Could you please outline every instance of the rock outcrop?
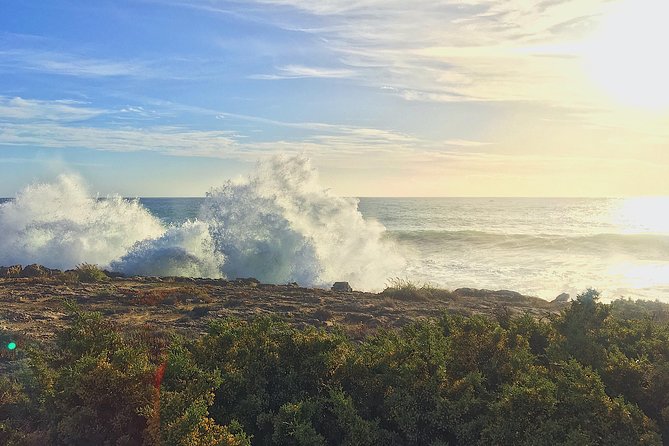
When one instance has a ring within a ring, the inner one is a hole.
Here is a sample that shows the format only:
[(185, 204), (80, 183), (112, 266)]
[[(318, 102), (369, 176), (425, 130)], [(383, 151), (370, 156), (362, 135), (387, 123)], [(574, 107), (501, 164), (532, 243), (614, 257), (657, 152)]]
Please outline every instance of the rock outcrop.
[(0, 278), (24, 278), (45, 277), (49, 277), (54, 275), (60, 273), (60, 270), (52, 269), (36, 264), (32, 264), (25, 267), (21, 265), (15, 265), (7, 267), (0, 266)]
[(552, 300), (552, 303), (566, 303), (570, 301), (572, 299), (571, 298), (570, 294), (566, 293), (561, 293), (561, 294), (556, 297), (556, 298)]
[(22, 266), (20, 265), (12, 265), (14, 266), (5, 267), (1, 267), (0, 265), (0, 278), (15, 278), (20, 277), (21, 272), (22, 270)]
[(332, 291), (341, 292), (352, 292), (353, 290), (349, 283), (347, 282), (335, 282), (331, 288)]

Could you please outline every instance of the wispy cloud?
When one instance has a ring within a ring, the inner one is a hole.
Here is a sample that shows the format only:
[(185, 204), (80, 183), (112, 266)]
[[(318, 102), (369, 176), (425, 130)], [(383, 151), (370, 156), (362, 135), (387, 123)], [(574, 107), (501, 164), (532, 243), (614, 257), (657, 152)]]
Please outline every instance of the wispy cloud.
[(70, 125), (64, 122), (10, 122), (0, 126), (0, 145), (13, 146), (35, 146), (49, 148), (87, 148), (97, 150), (121, 152), (152, 151), (174, 156), (184, 156), (253, 159), (281, 151), (292, 153), (307, 153), (317, 159), (343, 161), (358, 158), (362, 153), (368, 160), (379, 156), (388, 160), (395, 160), (433, 153), (473, 154), (472, 150), (490, 144), (485, 142), (465, 140), (429, 140), (405, 133), (383, 129), (321, 123), (294, 123), (270, 120), (248, 116), (227, 114), (227, 118), (241, 119), (259, 123), (299, 129), (309, 134), (300, 136), (259, 141), (237, 132), (222, 130), (200, 130), (171, 126), (154, 126), (139, 128), (129, 126), (117, 128)]
[(107, 110), (91, 107), (84, 103), (72, 100), (56, 100), (50, 101), (34, 99), (26, 99), (19, 97), (12, 98), (0, 96), (0, 120), (41, 121), (74, 122), (87, 120), (109, 112)]
[[(602, 184), (609, 184), (611, 178), (626, 178), (625, 172), (636, 169), (647, 174), (652, 181), (663, 177), (665, 170), (661, 164), (623, 156), (563, 156), (552, 154), (534, 155), (497, 153), (492, 142), (468, 140), (429, 140), (397, 131), (320, 123), (303, 123), (313, 133), (296, 139), (278, 138), (271, 140), (255, 141), (231, 131), (199, 130), (170, 126), (107, 128), (69, 125), (55, 122), (37, 123), (11, 123), (0, 125), (0, 152), (3, 146), (55, 148), (59, 149), (82, 148), (119, 152), (150, 151), (172, 156), (221, 158), (253, 161), (279, 152), (309, 155), (329, 175), (336, 175), (337, 169), (345, 168), (348, 175), (358, 175), (364, 180), (381, 181), (369, 192), (379, 195), (387, 194), (442, 195), (490, 194), (490, 184), (496, 184), (495, 191), (499, 194), (550, 194), (556, 181), (577, 184), (580, 177), (596, 178)], [(564, 189), (563, 194), (579, 195), (584, 192), (575, 187)], [(589, 191), (595, 195), (605, 193), (607, 189)], [(420, 178), (420, 182), (407, 183), (407, 178)], [(389, 189), (391, 184), (403, 184), (401, 188)]]
[(97, 150), (123, 152), (144, 151), (153, 151), (178, 156), (224, 156), (232, 154), (236, 143), (233, 132), (221, 131), (197, 131), (178, 127), (158, 126), (142, 129), (129, 127), (123, 128), (107, 128), (59, 125), (55, 123), (29, 124), (12, 123), (0, 126), (0, 145), (27, 146), (36, 146), (50, 148), (84, 148)]
[(152, 77), (156, 73), (143, 61), (119, 61), (86, 57), (68, 53), (31, 49), (10, 49), (8, 50), (0, 50), (0, 68), (29, 70), (61, 75), (84, 77)]
[(298, 79), (303, 78), (342, 78), (351, 77), (355, 75), (354, 71), (350, 69), (344, 69), (317, 67), (312, 67), (300, 65), (288, 65), (286, 66), (278, 67), (276, 74), (255, 74), (248, 77), (252, 79), (265, 80)]
[[(534, 101), (547, 104), (585, 103), (589, 98), (581, 75), (578, 58), (572, 57), (542, 57), (547, 46), (578, 40), (591, 31), (606, 0), (558, 0), (540, 1), (512, 0), (503, 2), (491, 0), (417, 0), (412, 2), (389, 0), (336, 0), (325, 2), (314, 2), (306, 0), (256, 0), (254, 4), (277, 8), (288, 8), (318, 19), (310, 21), (299, 15), (288, 25), (284, 14), (276, 25), (318, 36), (347, 71), (346, 75), (371, 86), (386, 86), (387, 90), (408, 100), (446, 102), (471, 101)], [(255, 77), (265, 79), (284, 79), (292, 75), (279, 72)]]

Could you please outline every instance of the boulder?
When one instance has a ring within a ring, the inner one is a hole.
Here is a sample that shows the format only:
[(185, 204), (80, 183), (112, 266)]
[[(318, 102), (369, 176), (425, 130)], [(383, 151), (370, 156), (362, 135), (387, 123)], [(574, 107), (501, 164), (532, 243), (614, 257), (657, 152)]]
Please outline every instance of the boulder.
[(350, 286), (348, 282), (335, 282), (331, 288), (332, 291), (341, 292), (352, 292), (353, 290), (351, 286)]
[(570, 294), (566, 293), (563, 293), (559, 295), (554, 299), (551, 301), (554, 303), (566, 303), (570, 301), (571, 299)]

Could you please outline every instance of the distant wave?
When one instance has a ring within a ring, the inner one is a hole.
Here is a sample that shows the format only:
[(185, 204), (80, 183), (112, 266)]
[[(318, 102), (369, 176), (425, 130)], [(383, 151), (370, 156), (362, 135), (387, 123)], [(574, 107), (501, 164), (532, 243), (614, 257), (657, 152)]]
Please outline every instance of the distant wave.
[(401, 270), (406, 262), (384, 236), (385, 228), (377, 222), (365, 220), (358, 210), (358, 200), (339, 197), (321, 187), (316, 173), (306, 158), (278, 156), (259, 164), (257, 170), (244, 181), (227, 183), (212, 189), (204, 200), (198, 218), (179, 225), (165, 226), (136, 200), (110, 197), (104, 200), (91, 198), (81, 179), (62, 175), (55, 183), (31, 185), (20, 192), (14, 200), (0, 204), (0, 265), (39, 263), (49, 267), (67, 269), (85, 261), (128, 274), (155, 275), (179, 275), (209, 277), (255, 277), (264, 282), (275, 283), (297, 282), (303, 285), (324, 285), (336, 280), (347, 280), (358, 288), (373, 289), (382, 286), (386, 279)]
[(635, 234), (599, 234), (572, 236), (544, 234), (537, 235), (525, 234), (509, 234), (478, 231), (418, 230), (388, 231), (388, 237), (398, 242), (407, 244), (429, 246), (445, 249), (465, 245), (513, 251), (532, 250), (540, 250), (581, 253), (610, 253), (623, 255), (628, 254), (644, 259), (669, 260), (669, 235)]

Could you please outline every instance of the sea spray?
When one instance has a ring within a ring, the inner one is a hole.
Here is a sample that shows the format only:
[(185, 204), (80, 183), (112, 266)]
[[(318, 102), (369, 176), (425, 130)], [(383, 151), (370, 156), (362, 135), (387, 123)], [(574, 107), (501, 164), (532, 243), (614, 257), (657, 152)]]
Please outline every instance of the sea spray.
[(79, 179), (72, 176), (61, 176), (55, 183), (28, 186), (11, 202), (0, 205), (0, 265), (38, 263), (54, 268), (69, 269), (84, 261), (130, 275), (152, 275), (206, 277), (255, 277), (266, 283), (296, 282), (306, 286), (329, 286), (333, 281), (347, 280), (357, 289), (379, 289), (388, 278), (401, 273), (404, 263), (391, 242), (385, 239), (385, 228), (375, 221), (362, 218), (356, 199), (339, 197), (320, 186), (317, 173), (306, 158), (278, 156), (258, 164), (257, 171), (243, 181), (229, 182), (209, 192), (197, 220), (165, 227), (135, 200), (127, 200), (120, 197), (92, 198)]
[(101, 199), (91, 198), (89, 192), (78, 177), (71, 175), (61, 175), (53, 184), (35, 184), (27, 187), (17, 195), (14, 201), (0, 205), (0, 265), (39, 263), (49, 267), (63, 269), (71, 268), (83, 262), (105, 265), (125, 254), (136, 242), (161, 235), (165, 231), (160, 222), (135, 200), (126, 200), (117, 196)]
[(299, 156), (276, 156), (259, 164), (256, 172), (244, 181), (227, 183), (210, 191), (202, 209), (202, 219), (208, 223), (215, 249), (225, 255), (226, 261), (223, 265), (223, 273), (230, 278), (252, 276), (266, 282), (279, 283), (294, 281), (306, 285), (325, 285), (337, 280), (347, 280), (357, 288), (376, 289), (404, 266), (404, 261), (383, 237), (385, 228), (375, 221), (366, 221), (358, 209), (356, 199), (338, 197), (320, 185), (317, 173), (307, 158)]
[(128, 253), (122, 256), (119, 260), (111, 262), (110, 269), (129, 275), (174, 276), (218, 278), (223, 277), (221, 270), (224, 260), (224, 256), (214, 250), (206, 222), (188, 221), (178, 226), (170, 226), (161, 237), (138, 241)]

